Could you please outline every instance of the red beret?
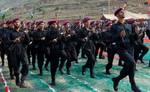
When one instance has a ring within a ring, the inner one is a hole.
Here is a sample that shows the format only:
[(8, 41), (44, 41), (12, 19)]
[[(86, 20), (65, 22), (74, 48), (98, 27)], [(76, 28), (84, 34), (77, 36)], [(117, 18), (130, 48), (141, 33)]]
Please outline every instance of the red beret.
[(33, 22), (32, 21), (31, 26), (36, 25), (38, 24), (35, 22)]
[(95, 21), (93, 21), (92, 20), (91, 25), (95, 25)]
[(8, 25), (12, 23), (13, 22), (9, 20), (5, 22), (7, 23), (5, 24), (9, 24)]
[(38, 21), (36, 21), (36, 25), (38, 25)]
[(17, 18), (14, 18), (16, 19), (13, 19), (13, 23), (21, 19)]
[(70, 22), (67, 21), (65, 21), (63, 25), (65, 26)]
[(125, 9), (122, 8), (120, 8), (116, 10), (114, 14), (115, 16), (121, 11)]
[(100, 24), (100, 21), (96, 21), (95, 26), (96, 24), (96, 26)]
[(31, 23), (32, 22), (27, 22), (26, 25), (30, 25)]
[(91, 20), (91, 17), (86, 17), (83, 19), (83, 23), (87, 22), (87, 21)]
[(76, 21), (75, 24), (78, 25), (81, 23), (80, 21)]
[(55, 20), (50, 20), (49, 22), (48, 20), (48, 25), (51, 25), (58, 22)]
[(39, 21), (37, 22), (37, 26), (38, 26), (43, 23), (46, 23), (43, 21)]
[(34, 25), (35, 24), (36, 26), (37, 22), (37, 20), (36, 22), (35, 20), (31, 22), (31, 25)]

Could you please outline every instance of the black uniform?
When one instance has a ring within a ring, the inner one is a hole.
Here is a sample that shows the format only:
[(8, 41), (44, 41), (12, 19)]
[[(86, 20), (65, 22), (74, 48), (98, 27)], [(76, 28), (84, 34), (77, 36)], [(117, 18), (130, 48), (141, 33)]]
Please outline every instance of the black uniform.
[(150, 40), (150, 29), (147, 28), (146, 30), (146, 34)]
[(94, 72), (93, 71), (96, 60), (95, 55), (95, 49), (96, 51), (95, 47), (92, 36), (93, 36), (93, 33), (90, 31), (91, 30), (84, 27), (80, 32), (80, 35), (78, 35), (79, 37), (78, 38), (85, 43), (83, 47), (83, 50), (86, 55), (88, 58), (88, 59), (85, 65), (82, 66), (82, 73), (84, 76), (86, 69), (86, 68), (90, 68), (90, 74), (91, 78), (92, 78), (96, 77), (94, 76)]
[(79, 56), (80, 50), (82, 50), (81, 54), (81, 58), (85, 58), (85, 54), (83, 50), (83, 48), (85, 43), (86, 42), (81, 39), (85, 37), (86, 37), (88, 33), (84, 32), (84, 28), (79, 29), (81, 30), (76, 31), (76, 32), (78, 36), (78, 38), (76, 48), (77, 56)]
[[(11, 44), (9, 48), (9, 50), (10, 58), (13, 63), (14, 74), (16, 78), (16, 85), (21, 86), (24, 84), (24, 81), (28, 73), (28, 61), (26, 52), (26, 48), (29, 42), (29, 37), (26, 33), (22, 32), (18, 32), (15, 30), (14, 29), (10, 35)], [(20, 64), (22, 64), (21, 73), (22, 74), (21, 79), (21, 85), (20, 82), (20, 76), (19, 78), (20, 70)]]
[(10, 37), (10, 35), (14, 29), (8, 28), (4, 28), (2, 32), (2, 36), (0, 37), (2, 37), (1, 48), (1, 55), (3, 63), (4, 61), (4, 57), (5, 53), (7, 56), (8, 66), (10, 73), (10, 78), (13, 79), (15, 78), (12, 76), (14, 76), (13, 71), (12, 63), (13, 65), (13, 63), (10, 57), (10, 55), (11, 55), (9, 50), (8, 49), (11, 44)]
[[(70, 74), (70, 69), (72, 60), (73, 61), (77, 61), (77, 57), (76, 48), (75, 49), (76, 45), (76, 37), (77, 37), (74, 31), (68, 30), (70, 31), (65, 32), (64, 36), (64, 40), (63, 41), (65, 45), (65, 51), (67, 56), (66, 60), (67, 59), (66, 67), (67, 71), (67, 74)], [(59, 64), (62, 65), (64, 64)]]
[[(3, 33), (2, 35), (3, 31), (3, 28), (1, 28), (0, 31), (0, 56), (2, 53), (2, 37)], [(2, 60), (2, 66), (4, 66), (4, 61)], [(0, 58), (2, 59), (2, 57)]]
[[(136, 63), (138, 59), (142, 62), (140, 63), (145, 63), (143, 62), (143, 58), (148, 51), (149, 49), (145, 46), (143, 42), (145, 34), (146, 33), (142, 31), (141, 32), (138, 34), (137, 34), (135, 38), (136, 40), (136, 42), (134, 50), (135, 54), (134, 55)], [(141, 37), (140, 34), (142, 32), (142, 33)]]
[[(81, 49), (82, 49), (82, 45), (83, 45), (81, 41), (80, 40), (76, 40), (75, 44), (77, 45), (75, 45), (76, 47), (75, 46), (76, 50), (77, 56), (79, 56), (80, 50)], [(76, 35), (77, 34), (81, 31), (82, 27), (78, 25), (74, 25), (74, 27), (73, 25), (71, 29), (75, 31)], [(84, 58), (85, 58), (85, 56), (83, 52), (83, 50), (82, 50), (81, 57)], [(77, 59), (76, 63), (79, 63)]]
[(49, 58), (50, 62), (51, 74), (51, 78), (52, 82), (51, 85), (55, 85), (55, 77), (56, 73), (59, 63), (60, 53), (59, 52), (61, 51), (60, 38), (60, 34), (58, 30), (54, 28), (51, 28), (51, 30), (47, 32), (46, 37), (46, 41), (47, 45), (49, 48)]
[[(117, 89), (119, 81), (126, 77), (127, 76), (129, 76), (129, 78), (131, 85), (133, 91), (136, 92), (140, 92), (137, 86), (136, 85), (134, 77), (135, 75), (135, 65), (133, 51), (133, 45), (131, 41), (133, 41), (130, 38), (130, 34), (125, 25), (126, 24), (119, 23), (119, 22), (113, 25), (111, 31), (112, 29), (115, 34), (116, 34), (113, 39), (116, 44), (117, 48), (117, 52), (122, 60), (124, 61), (124, 65), (122, 70), (121, 71), (119, 76), (115, 78), (113, 78), (114, 85), (114, 89), (117, 90), (118, 88)], [(124, 31), (126, 32), (126, 36), (125, 37), (121, 37), (120, 35), (120, 31), (121, 32)]]
[(34, 35), (34, 34), (36, 31), (37, 30), (32, 30), (29, 32), (30, 42), (31, 40), (30, 44), (31, 48), (31, 52), (32, 62), (33, 70), (37, 69), (36, 68), (35, 66), (37, 57), (37, 53), (36, 40), (34, 39), (36, 39)]
[[(113, 60), (116, 53), (117, 55), (117, 50), (118, 50), (116, 42), (113, 42), (113, 37), (117, 34), (114, 32), (115, 31), (111, 29), (103, 33), (104, 37), (103, 35), (103, 39), (105, 39), (105, 43), (107, 44), (107, 50), (108, 58), (108, 62), (106, 66), (106, 74), (110, 74), (110, 71), (108, 71), (112, 68), (113, 62)], [(128, 27), (130, 26), (126, 26), (130, 24), (125, 23), (124, 25), (126, 29), (127, 33), (128, 32), (130, 36), (130, 38), (132, 41), (133, 43), (132, 30)], [(123, 59), (119, 58), (119, 62), (118, 65), (122, 66), (123, 64), (122, 65), (122, 60)], [(132, 52), (133, 54), (133, 49)]]
[[(43, 72), (42, 67), (43, 69), (44, 59), (45, 51), (46, 47), (45, 42), (46, 31), (38, 29), (35, 31), (34, 31), (32, 36), (33, 38), (33, 47), (34, 45), (33, 49), (36, 50), (37, 56), (38, 67), (40, 72), (40, 74), (38, 74), (42, 76)], [(33, 69), (35, 66), (35, 60), (34, 58), (33, 65)]]
[(32, 45), (31, 34), (31, 30), (30, 29), (26, 30), (28, 31), (28, 34), (30, 38), (30, 42), (28, 46), (27, 47), (27, 55), (29, 63), (30, 65), (31, 63), (31, 59), (30, 61), (31, 55), (31, 49)]
[(1, 54), (2, 66), (4, 66), (4, 56), (6, 55), (8, 46), (9, 44), (8, 45), (9, 36), (11, 29), (7, 28), (2, 28), (1, 31)]
[(112, 43), (108, 45), (107, 48), (108, 62), (106, 66), (106, 74), (110, 74), (110, 71), (108, 71), (112, 68), (113, 62), (114, 57), (117, 52), (117, 47), (115, 43)]
[[(99, 40), (96, 42), (95, 43), (96, 50), (95, 55), (96, 58), (98, 54), (99, 53), (99, 59), (103, 59), (106, 58), (102, 55), (105, 48), (106, 47), (104, 42), (103, 41), (102, 34), (104, 33), (99, 30), (101, 29), (96, 29), (99, 39), (98, 37)], [(99, 51), (100, 48), (100, 53), (97, 51)]]

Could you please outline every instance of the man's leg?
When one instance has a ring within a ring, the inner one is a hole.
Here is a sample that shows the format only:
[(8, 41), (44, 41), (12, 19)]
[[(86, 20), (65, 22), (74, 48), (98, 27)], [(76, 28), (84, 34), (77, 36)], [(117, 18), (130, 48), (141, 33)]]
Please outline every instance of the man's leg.
[(110, 69), (111, 69), (113, 65), (113, 61), (115, 53), (116, 53), (114, 49), (113, 51), (113, 48), (108, 48), (107, 52), (108, 56), (108, 62), (106, 66), (106, 74), (110, 74)]

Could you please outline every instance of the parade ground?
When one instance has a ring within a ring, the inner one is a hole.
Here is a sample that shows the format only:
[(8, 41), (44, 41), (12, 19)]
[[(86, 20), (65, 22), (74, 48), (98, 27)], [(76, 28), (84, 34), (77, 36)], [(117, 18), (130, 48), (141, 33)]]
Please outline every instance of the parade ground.
[[(56, 83), (57, 83), (55, 87), (52, 87), (48, 84), (51, 82), (50, 79), (50, 72), (47, 71), (43, 68), (44, 71), (43, 76), (38, 76), (38, 69), (36, 70), (32, 70), (32, 66), (30, 64), (30, 70), (27, 79), (26, 83), (28, 86), (28, 88), (20, 88), (15, 85), (15, 80), (10, 80), (9, 73), (7, 65), (7, 61), (5, 62), (5, 66), (0, 68), (2, 69), (2, 74), (3, 74), (7, 84), (10, 92), (114, 92), (113, 89), (113, 84), (111, 78), (116, 77), (119, 73), (122, 67), (118, 66), (118, 57), (117, 55), (115, 56), (114, 65), (111, 71), (112, 74), (110, 75), (106, 75), (105, 72), (105, 65), (108, 63), (107, 58), (106, 59), (97, 59), (96, 65), (95, 66), (95, 70), (96, 78), (94, 79), (90, 78), (89, 70), (87, 70), (86, 75), (83, 76), (81, 72), (81, 67), (86, 61), (86, 59), (79, 59), (79, 63), (73, 63), (71, 71), (71, 75), (67, 75), (66, 73), (63, 75), (62, 76), (58, 70), (56, 78)], [(144, 60), (145, 64), (140, 64), (142, 63), (137, 64), (137, 69), (135, 77), (137, 84), (142, 91), (143, 92), (150, 92), (150, 67), (148, 67), (148, 65), (150, 58), (150, 49), (149, 51), (144, 58)], [(127, 76), (126, 78), (121, 81), (119, 87), (119, 91), (117, 92), (132, 92), (130, 86), (129, 81)], [(6, 86), (3, 79), (2, 75), (0, 75), (0, 92), (6, 92)], [(145, 45), (150, 48), (150, 44), (149, 40), (145, 39)], [(107, 57), (107, 55), (106, 53), (102, 53), (106, 56)], [(66, 70), (64, 66), (64, 71)]]

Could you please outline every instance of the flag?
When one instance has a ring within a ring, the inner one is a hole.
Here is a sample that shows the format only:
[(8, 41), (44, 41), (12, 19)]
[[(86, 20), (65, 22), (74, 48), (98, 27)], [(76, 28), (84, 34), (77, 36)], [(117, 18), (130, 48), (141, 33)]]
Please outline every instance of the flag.
[(150, 5), (150, 0), (146, 1), (148, 2), (148, 5)]

